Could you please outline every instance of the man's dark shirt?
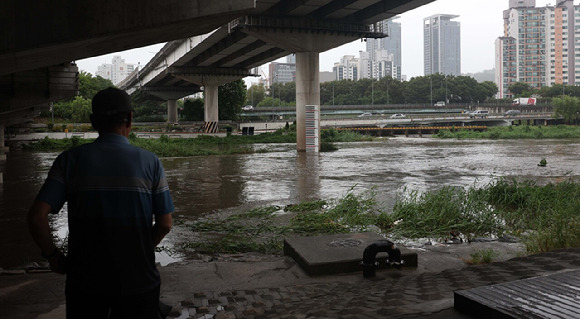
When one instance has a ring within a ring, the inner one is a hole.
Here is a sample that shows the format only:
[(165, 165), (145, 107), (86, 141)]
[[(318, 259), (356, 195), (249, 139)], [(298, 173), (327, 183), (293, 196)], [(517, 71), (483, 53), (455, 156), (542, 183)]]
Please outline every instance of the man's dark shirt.
[(106, 134), (99, 137), (95, 142), (77, 147), (64, 152), (57, 157), (37, 198), (51, 205), (52, 213), (58, 213), (67, 201), (69, 226), (67, 264), (67, 293), (78, 291), (90, 293), (121, 296), (142, 293), (154, 288), (160, 284), (159, 274), (156, 268), (152, 233), (153, 215), (172, 213), (174, 208), (162, 165), (155, 154), (133, 146), (122, 135)]

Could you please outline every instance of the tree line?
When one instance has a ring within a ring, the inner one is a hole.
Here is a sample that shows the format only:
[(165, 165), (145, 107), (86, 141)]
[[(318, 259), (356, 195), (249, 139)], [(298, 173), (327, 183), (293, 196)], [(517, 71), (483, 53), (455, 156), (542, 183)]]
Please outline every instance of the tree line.
[[(383, 104), (433, 104), (439, 101), (444, 101), (448, 103), (481, 103), (492, 98), (498, 91), (497, 85), (491, 81), (477, 82), (474, 78), (467, 76), (457, 76), (438, 74), (414, 77), (409, 81), (400, 81), (387, 76), (378, 80), (374, 79), (362, 79), (357, 81), (347, 80), (325, 82), (320, 84), (321, 105), (360, 105)], [(247, 104), (259, 107), (264, 106), (288, 106), (295, 105), (296, 87), (294, 82), (287, 83), (273, 83), (268, 91), (263, 84), (253, 85), (248, 89), (247, 98)]]
[[(321, 105), (419, 104), (430, 105), (439, 101), (450, 103), (471, 103), (498, 102), (494, 97), (498, 90), (496, 84), (490, 81), (478, 83), (474, 78), (466, 76), (447, 76), (440, 74), (415, 77), (406, 82), (387, 77), (378, 80), (364, 79), (356, 81), (345, 80), (320, 83)], [(296, 86), (294, 82), (284, 83), (275, 83), (268, 89), (262, 84), (253, 85), (247, 88), (242, 79), (218, 87), (219, 120), (238, 120), (244, 105), (259, 107), (294, 106), (296, 102)], [(91, 100), (98, 91), (114, 85), (111, 81), (98, 76), (94, 77), (89, 73), (81, 71), (79, 75), (79, 95), (73, 98), (54, 103), (51, 110), (40, 113), (42, 118), (56, 118), (58, 122), (88, 123), (91, 112)], [(580, 86), (565, 86), (558, 84), (552, 86), (535, 89), (527, 84), (519, 82), (512, 84), (508, 89), (517, 97), (538, 96), (541, 102), (550, 102), (554, 105), (557, 115), (563, 116), (567, 123), (577, 123), (580, 119)], [(135, 111), (135, 122), (166, 122), (167, 101), (152, 98), (140, 91), (131, 97)], [(204, 103), (202, 98), (185, 98), (178, 101), (179, 116), (181, 121), (204, 121)], [(499, 102), (511, 102), (506, 99)]]

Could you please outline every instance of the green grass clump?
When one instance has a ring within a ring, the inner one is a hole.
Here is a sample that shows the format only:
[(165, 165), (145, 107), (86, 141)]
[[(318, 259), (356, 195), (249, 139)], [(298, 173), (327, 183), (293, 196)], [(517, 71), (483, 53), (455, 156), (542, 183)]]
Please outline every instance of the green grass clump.
[(392, 234), (408, 238), (428, 237), (441, 239), (448, 237), (450, 230), (456, 230), (469, 239), (481, 236), (501, 236), (507, 233), (519, 237), (525, 245), (529, 253), (545, 252), (556, 249), (580, 246), (580, 183), (569, 179), (556, 184), (538, 185), (531, 181), (509, 181), (498, 179), (480, 188), (471, 187), (466, 190), (459, 188), (445, 187), (439, 190), (420, 194), (414, 191), (403, 196), (395, 205), (393, 212), (383, 227), (388, 229)]
[(543, 252), (561, 248), (580, 247), (580, 183), (569, 179), (555, 184), (550, 183), (541, 187), (530, 181), (521, 182), (513, 181), (509, 182), (502, 179), (489, 184), (484, 193), (488, 202), (495, 207), (496, 211), (500, 215), (511, 232), (520, 234), (529, 253)]
[(330, 129), (325, 129), (321, 131), (321, 140), (327, 142), (331, 143), (338, 142), (352, 142), (367, 141), (371, 141), (374, 139), (370, 136), (364, 135), (357, 132), (350, 131), (346, 130), (337, 130), (332, 128)]
[(512, 126), (490, 127), (486, 130), (481, 132), (472, 130), (441, 130), (434, 136), (441, 138), (477, 139), (555, 139), (580, 138), (580, 126), (563, 125), (549, 126), (535, 126), (524, 125), (520, 126)]
[(22, 145), (24, 149), (32, 151), (56, 151), (65, 150), (73, 147), (92, 142), (95, 139), (84, 139), (74, 136), (70, 138), (58, 139), (52, 139), (47, 136), (46, 137), (38, 141), (31, 143)]
[(414, 191), (402, 195), (393, 208), (393, 213), (389, 216), (392, 222), (390, 231), (394, 235), (409, 238), (419, 238), (426, 237), (443, 239), (449, 236), (451, 230), (457, 231), (469, 238), (484, 236), (501, 233), (504, 231), (501, 220), (497, 218), (493, 209), (477, 194), (477, 190), (472, 188), (467, 190), (460, 187), (444, 187), (439, 190), (425, 193)]
[(497, 258), (497, 253), (492, 249), (481, 249), (483, 250), (478, 250), (473, 252), (470, 254), (471, 260), (468, 261), (469, 264), (474, 264), (491, 263), (496, 256)]
[[(129, 139), (132, 144), (155, 153), (160, 157), (181, 157), (238, 154), (249, 154), (255, 152), (250, 145), (261, 143), (296, 143), (296, 135), (295, 131), (285, 129), (281, 129), (274, 132), (267, 133), (263, 133), (256, 135), (231, 135), (224, 137), (220, 137), (208, 135), (199, 135), (194, 138), (171, 138), (167, 135), (161, 135), (159, 139), (151, 138), (139, 138), (133, 133), (130, 134)], [(76, 146), (94, 141), (94, 139), (83, 139), (76, 137), (61, 139), (51, 139), (47, 137), (39, 141), (24, 145), (25, 149), (33, 151), (62, 151)], [(332, 143), (337, 142), (361, 141), (370, 139), (357, 133), (332, 130), (326, 139), (322, 133), (321, 151), (333, 151), (338, 148)]]

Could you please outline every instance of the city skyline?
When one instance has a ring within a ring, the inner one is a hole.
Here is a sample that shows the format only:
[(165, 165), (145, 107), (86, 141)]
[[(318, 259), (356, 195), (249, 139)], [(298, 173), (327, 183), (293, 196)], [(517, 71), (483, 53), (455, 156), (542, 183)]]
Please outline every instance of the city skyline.
[[(402, 40), (402, 75), (409, 79), (416, 76), (423, 76), (423, 19), (434, 14), (449, 14), (458, 15), (457, 21), (461, 22), (461, 73), (476, 73), (495, 68), (495, 40), (503, 35), (503, 11), (509, 9), (509, 0), (438, 0), (431, 3), (402, 14), (398, 20), (401, 24)], [(80, 70), (95, 74), (97, 66), (111, 61), (113, 55), (119, 55), (128, 63), (145, 65), (164, 44), (157, 44), (141, 48), (108, 54), (101, 56), (77, 61)], [(335, 62), (339, 61), (345, 55), (353, 55), (358, 58), (360, 51), (366, 51), (366, 43), (360, 39), (320, 54), (320, 71), (332, 71)], [(545, 6), (549, 4), (555, 4), (556, 0), (536, 0), (536, 7)], [(258, 78), (245, 80), (257, 83)], [(267, 66), (263, 66), (263, 71), (267, 70)], [(281, 58), (278, 62), (285, 62)]]

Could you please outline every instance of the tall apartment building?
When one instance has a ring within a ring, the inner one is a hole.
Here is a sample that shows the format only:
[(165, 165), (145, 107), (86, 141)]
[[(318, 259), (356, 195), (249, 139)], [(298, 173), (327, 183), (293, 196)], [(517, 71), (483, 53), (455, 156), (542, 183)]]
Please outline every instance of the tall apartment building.
[(358, 80), (359, 77), (358, 72), (358, 68), (359, 60), (352, 55), (346, 55), (341, 58), (340, 62), (335, 63), (333, 69), (334, 74), (336, 80)]
[[(377, 78), (381, 78), (371, 73), (363, 72), (364, 69), (370, 70), (382, 67), (371, 65), (374, 64), (390, 64), (393, 71), (391, 75), (394, 78), (401, 80), (402, 53), (401, 28), (401, 23), (396, 21), (400, 17), (398, 16), (393, 17), (393, 18), (381, 21), (382, 28), (388, 35), (388, 37), (376, 39), (367, 39), (366, 46), (366, 53), (368, 54), (363, 57), (361, 54), (360, 78), (368, 78), (372, 77)], [(378, 59), (385, 56), (389, 57), (387, 61)], [(388, 52), (387, 54), (382, 52), (384, 51)], [(363, 65), (363, 60), (365, 60)]]
[(379, 79), (388, 76), (396, 79), (398, 74), (400, 77), (400, 67), (395, 66), (395, 59), (393, 54), (386, 50), (377, 50), (372, 52), (359, 52), (360, 56), (359, 62), (358, 75), (358, 79), (369, 78)]
[(136, 65), (132, 64), (127, 64), (124, 59), (121, 58), (121, 56), (113, 56), (112, 63), (110, 64), (104, 64), (98, 67), (98, 69), (95, 75), (111, 80), (113, 84), (117, 84), (126, 78), (130, 74), (134, 71)]
[(497, 97), (503, 98), (512, 96), (508, 89), (509, 85), (516, 82), (524, 82), (535, 88), (556, 84), (573, 85), (580, 83), (580, 46), (575, 45), (580, 39), (580, 6), (574, 6), (573, 0), (557, 0), (555, 6), (536, 7), (536, 0), (509, 0), (509, 9), (503, 12), (504, 24), (504, 36), (496, 39), (496, 73), (495, 77), (499, 90)]
[(439, 73), (447, 75), (461, 75), (461, 59), (460, 36), (460, 23), (456, 21), (451, 20), (460, 16), (456, 15), (438, 14), (425, 18), (423, 23), (424, 43), (424, 74), (427, 75)]

